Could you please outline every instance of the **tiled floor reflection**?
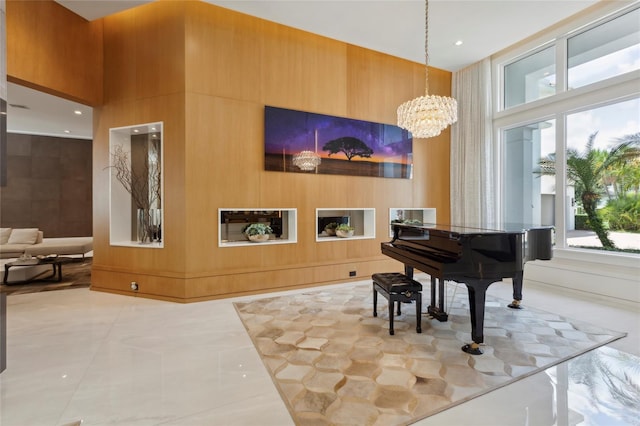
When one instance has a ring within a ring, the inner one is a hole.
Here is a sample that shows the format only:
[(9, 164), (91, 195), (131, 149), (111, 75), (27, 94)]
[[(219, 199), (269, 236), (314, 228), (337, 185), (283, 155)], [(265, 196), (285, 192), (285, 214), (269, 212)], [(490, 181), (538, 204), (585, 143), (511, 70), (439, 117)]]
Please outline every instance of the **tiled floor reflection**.
[[(585, 355), (557, 368), (551, 369), (547, 372), (552, 382), (556, 384), (557, 392), (564, 394), (565, 390), (567, 397), (566, 404), (558, 410), (563, 413), (566, 407), (567, 424), (569, 419), (575, 419), (583, 424), (599, 424), (612, 426), (640, 424), (640, 357), (604, 347)], [(564, 399), (559, 401), (564, 405)]]
[[(64, 425), (83, 419), (83, 425), (292, 425), (293, 421), (236, 313), (231, 302), (264, 298), (265, 295), (197, 303), (185, 305), (109, 294), (79, 289), (12, 296), (8, 296), (8, 369), (0, 375), (0, 422), (1, 426)], [(573, 425), (582, 424), (601, 425), (619, 418), (621, 397), (611, 393), (608, 382), (597, 382), (598, 394), (588, 394), (594, 388), (577, 380), (571, 363), (581, 362), (588, 354), (553, 369), (527, 378), (420, 421), (419, 425), (551, 425)], [(635, 355), (640, 355), (640, 315), (634, 307), (545, 291), (525, 283), (525, 308), (533, 307), (630, 334), (608, 346)], [(510, 285), (495, 283), (488, 292), (504, 299), (510, 299)], [(601, 349), (603, 359), (617, 359), (619, 355), (616, 350)], [(593, 361), (580, 368), (589, 370), (589, 378), (595, 380)], [(627, 367), (616, 370), (615, 377), (622, 371), (637, 379)], [(345, 284), (321, 289), (340, 288), (355, 284)]]
[(440, 426), (465, 424), (465, 416), (473, 416), (472, 425), (557, 425), (628, 426), (640, 424), (640, 357), (608, 347), (602, 347), (593, 351), (535, 375), (465, 403), (463, 407), (457, 407), (437, 414), (416, 424)]

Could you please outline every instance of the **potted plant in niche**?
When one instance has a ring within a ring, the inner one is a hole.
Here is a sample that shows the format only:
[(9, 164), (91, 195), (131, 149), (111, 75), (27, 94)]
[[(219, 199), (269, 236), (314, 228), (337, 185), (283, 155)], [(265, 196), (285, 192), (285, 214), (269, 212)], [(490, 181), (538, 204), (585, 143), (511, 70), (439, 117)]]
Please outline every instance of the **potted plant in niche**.
[(354, 233), (354, 227), (351, 226), (347, 224), (341, 224), (336, 227), (335, 232), (337, 237), (345, 238), (352, 237)]
[(335, 232), (338, 225), (336, 222), (331, 222), (326, 225), (324, 229), (325, 233), (330, 236), (335, 236), (336, 234), (336, 232)]
[(252, 242), (266, 242), (269, 238), (269, 234), (273, 232), (272, 228), (268, 224), (262, 223), (253, 223), (246, 226), (243, 230), (243, 232), (248, 239)]

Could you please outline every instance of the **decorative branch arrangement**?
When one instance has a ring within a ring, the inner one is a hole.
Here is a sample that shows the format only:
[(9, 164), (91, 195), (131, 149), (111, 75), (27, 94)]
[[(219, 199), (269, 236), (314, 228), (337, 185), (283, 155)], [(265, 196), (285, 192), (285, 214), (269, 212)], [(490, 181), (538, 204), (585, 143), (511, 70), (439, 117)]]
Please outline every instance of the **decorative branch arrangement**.
[[(130, 159), (130, 152), (124, 150), (121, 145), (116, 145), (112, 154), (112, 166), (115, 171), (115, 175), (118, 180), (131, 196), (137, 208), (147, 210), (153, 207), (161, 205), (161, 171), (159, 162), (151, 162), (147, 155), (141, 167), (132, 167)], [(152, 151), (155, 151), (155, 158), (157, 158), (157, 148), (152, 144)]]
[(144, 150), (143, 160), (139, 162), (132, 161), (130, 152), (125, 150), (122, 145), (116, 145), (112, 153), (112, 166), (116, 178), (131, 196), (133, 202), (138, 210), (137, 222), (138, 240), (142, 243), (147, 243), (151, 241), (160, 241), (160, 216), (157, 209), (161, 207), (161, 170), (158, 144), (153, 142), (149, 144), (149, 148)]

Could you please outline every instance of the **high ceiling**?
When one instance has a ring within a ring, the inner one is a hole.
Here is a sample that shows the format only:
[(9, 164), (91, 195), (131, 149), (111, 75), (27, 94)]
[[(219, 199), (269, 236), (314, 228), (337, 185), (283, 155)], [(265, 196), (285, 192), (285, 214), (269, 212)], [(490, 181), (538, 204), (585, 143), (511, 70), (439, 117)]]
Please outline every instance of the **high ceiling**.
[[(424, 50), (425, 34), (425, 0), (203, 0), (210, 3), (275, 22), (421, 63), (425, 60)], [(594, 0), (430, 0), (429, 5), (429, 64), (450, 71), (456, 71), (558, 22), (598, 2)], [(149, 2), (149, 0), (55, 0), (87, 20), (92, 20)], [(462, 46), (454, 46), (458, 40), (463, 40)]]
[[(425, 21), (423, 0), (264, 0), (257, 1), (241, 0), (205, 0), (210, 3), (251, 15), (420, 63), (424, 62)], [(431, 0), (429, 4), (429, 65), (443, 69), (456, 71), (489, 56), (594, 4), (596, 0)], [(8, 103), (28, 106), (29, 110), (8, 106), (8, 131), (56, 135), (60, 136), (91, 138), (91, 112), (78, 116), (72, 113), (81, 105), (36, 93), (16, 85), (9, 85)], [(147, 0), (55, 0), (87, 20), (93, 20), (149, 2)], [(69, 111), (69, 123), (60, 116), (60, 111)], [(461, 46), (454, 45), (459, 40), (463, 42)], [(77, 123), (81, 120), (85, 122), (82, 126)]]

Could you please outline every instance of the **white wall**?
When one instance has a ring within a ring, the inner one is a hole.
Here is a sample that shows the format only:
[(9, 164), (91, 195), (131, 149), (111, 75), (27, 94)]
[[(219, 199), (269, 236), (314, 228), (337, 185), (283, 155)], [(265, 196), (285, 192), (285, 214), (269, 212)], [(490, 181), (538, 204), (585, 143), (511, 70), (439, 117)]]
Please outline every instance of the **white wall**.
[(525, 281), (531, 281), (537, 284), (547, 285), (557, 289), (582, 292), (605, 298), (613, 298), (620, 302), (627, 303), (640, 309), (640, 262), (631, 256), (610, 254), (604, 256), (577, 250), (559, 250), (555, 249), (553, 260), (545, 261), (534, 261), (525, 263)]

